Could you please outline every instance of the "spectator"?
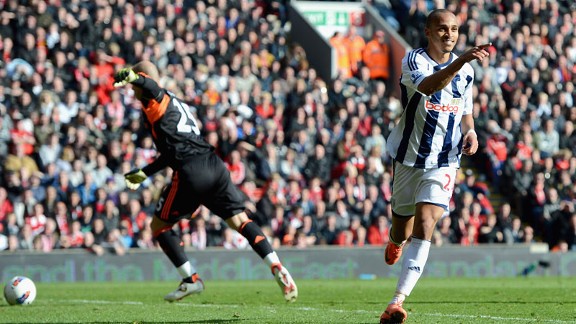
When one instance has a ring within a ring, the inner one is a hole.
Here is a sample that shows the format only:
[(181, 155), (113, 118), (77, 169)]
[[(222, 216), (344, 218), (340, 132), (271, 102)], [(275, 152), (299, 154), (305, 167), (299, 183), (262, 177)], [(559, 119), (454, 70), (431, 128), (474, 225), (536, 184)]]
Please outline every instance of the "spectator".
[(49, 217), (55, 220), (59, 234), (63, 236), (71, 234), (71, 228), (70, 223), (72, 223), (66, 204), (63, 202), (57, 202), (54, 214)]
[(345, 80), (351, 77), (353, 72), (351, 60), (349, 50), (346, 39), (342, 33), (338, 31), (336, 31), (329, 40), (331, 46), (335, 49), (336, 53), (336, 64), (338, 72), (338, 77)]
[(528, 195), (531, 183), (534, 176), (533, 171), (533, 164), (532, 160), (524, 160), (522, 163), (522, 167), (519, 171), (514, 174), (514, 178), (512, 184), (512, 189), (515, 199), (515, 206), (520, 212), (519, 214), (523, 221), (528, 221), (525, 213), (529, 212), (524, 207), (524, 202), (528, 200)]
[(383, 246), (388, 243), (389, 235), (389, 222), (387, 217), (382, 215), (374, 218), (373, 219), (372, 223), (368, 229), (367, 240), (368, 244), (378, 246)]
[(314, 155), (308, 159), (304, 168), (304, 174), (307, 180), (311, 182), (311, 179), (316, 177), (323, 183), (327, 182), (330, 178), (330, 168), (331, 170), (330, 160), (326, 156), (326, 148), (320, 144), (316, 144), (314, 148)]
[(535, 142), (536, 146), (540, 151), (542, 158), (555, 155), (559, 149), (559, 144), (560, 138), (559, 134), (555, 129), (554, 124), (554, 120), (550, 119), (545, 121), (543, 130), (536, 132), (535, 137)]
[(74, 221), (71, 226), (71, 230), (69, 234), (68, 235), (68, 239), (70, 248), (82, 248), (84, 244), (85, 237), (85, 233), (81, 231), (81, 223), (78, 221)]
[(60, 247), (60, 236), (57, 232), (57, 225), (54, 219), (48, 218), (46, 221), (45, 226), (42, 233), (39, 233), (35, 238), (37, 245), (35, 245), (35, 249), (44, 252), (50, 252)]
[(356, 75), (359, 71), (363, 63), (362, 60), (362, 56), (364, 49), (366, 45), (364, 38), (357, 33), (357, 29), (355, 25), (351, 24), (348, 28), (348, 32), (345, 37), (344, 42), (348, 50), (348, 54), (350, 61), (351, 71), (353, 75)]
[(106, 180), (113, 176), (112, 170), (107, 166), (108, 162), (106, 156), (103, 154), (98, 154), (96, 158), (96, 166), (93, 172), (93, 180), (96, 187), (104, 187)]
[[(83, 219), (94, 207), (83, 202), (84, 196), (74, 192), (84, 181), (84, 174), (96, 170), (99, 153), (104, 156), (112, 175), (95, 181), (117, 205), (128, 206), (122, 174), (156, 155), (137, 116), (141, 106), (135, 101), (132, 89), (112, 90), (109, 80), (118, 63), (132, 64), (148, 57), (163, 65), (162, 82), (175, 93), (185, 93), (189, 104), (200, 112), (206, 110), (212, 114), (209, 120), (202, 120), (202, 130), (225, 159), (238, 145), (239, 138), (257, 147), (243, 161), (256, 166), (251, 192), (275, 190), (269, 197), (273, 206), (286, 207), (284, 183), (296, 177), (302, 195), (309, 190), (314, 206), (313, 218), (319, 230), (325, 225), (323, 194), (331, 191), (328, 211), (346, 189), (358, 204), (362, 184), (342, 184), (342, 188), (330, 185), (346, 171), (344, 163), (337, 169), (337, 145), (347, 131), (353, 132), (353, 140), (364, 149), (361, 156), (346, 157), (342, 162), (365, 161), (365, 169), (346, 181), (366, 182), (368, 207), (345, 206), (349, 213), (361, 215), (364, 226), (368, 226), (366, 214), (389, 216), (390, 182), (390, 161), (385, 150), (379, 150), (378, 127), (383, 138), (387, 137), (401, 111), (398, 98), (391, 96), (384, 82), (371, 81), (369, 67), (358, 65), (354, 79), (321, 80), (310, 63), (302, 46), (289, 43), (282, 28), (254, 3), (228, 4), (215, 10), (214, 4), (201, 2), (189, 10), (178, 9), (166, 17), (157, 15), (162, 9), (160, 3), (145, 7), (127, 6), (120, 11), (117, 4), (106, 4), (93, 10), (84, 7), (73, 13), (69, 7), (58, 8), (43, 2), (34, 7), (20, 6), (19, 12), (7, 5), (3, 9), (0, 36), (3, 83), (0, 87), (0, 159), (3, 163), (0, 192), (5, 191), (20, 230), (18, 236), (8, 235), (8, 241), (23, 239), (19, 244), (10, 244), (11, 248), (31, 249), (33, 244), (24, 221), (45, 190), (44, 213), (48, 218), (55, 212), (57, 201), (66, 202), (71, 220), (79, 220), (85, 230), (91, 229), (92, 219)], [(523, 163), (532, 161), (530, 179), (538, 172), (543, 173), (546, 200), (554, 187), (561, 201), (573, 198), (573, 176), (576, 164), (572, 125), (576, 119), (572, 65), (576, 62), (570, 20), (550, 12), (569, 12), (568, 2), (542, 4), (538, 12), (519, 3), (513, 9), (481, 3), (471, 5), (451, 4), (460, 15), (466, 15), (455, 50), (492, 40), (499, 50), (491, 53), (491, 60), (473, 65), (478, 81), (473, 85), (479, 96), (475, 106), (476, 130), (480, 136), (481, 148), (486, 149), (492, 124), (500, 125), (499, 134), (505, 138), (494, 151), (507, 159), (491, 172), (487, 172), (488, 159), (474, 165), (477, 179), (485, 178), (482, 200), (490, 200), (499, 179), (504, 190), (509, 190)], [(398, 21), (411, 21), (410, 26), (403, 25), (400, 31), (411, 46), (420, 46), (421, 32), (428, 11), (443, 4), (439, 2), (414, 1), (397, 15)], [(171, 175), (168, 171), (145, 183), (153, 198), (144, 200), (147, 190), (134, 193), (148, 216), (158, 198), (160, 189)], [(525, 223), (516, 224), (516, 216), (529, 219), (516, 198), (502, 197), (509, 206), (513, 237), (524, 232)], [(560, 233), (556, 221), (557, 212), (552, 212), (550, 235), (534, 224), (534, 240), (557, 244), (552, 237)], [(223, 228), (207, 214), (208, 246), (221, 245)], [(318, 175), (308, 168), (315, 155), (302, 147), (303, 142), (325, 149)], [(545, 119), (552, 119), (558, 138), (558, 148), (544, 148), (549, 141)], [(294, 170), (278, 174), (290, 146)], [(204, 102), (202, 97), (213, 82), (220, 97), (215, 105), (213, 91)], [(38, 169), (43, 172), (41, 183), (29, 189)], [(73, 239), (61, 238), (59, 248), (74, 247)], [(25, 22), (16, 29), (9, 28), (17, 14)], [(95, 237), (86, 231), (84, 247), (92, 246)], [(544, 25), (533, 18), (537, 15), (552, 16)], [(462, 195), (453, 197), (455, 206), (464, 205)], [(156, 29), (157, 37), (145, 37), (145, 30)], [(526, 187), (526, 193), (536, 192), (531, 180)], [(120, 227), (118, 237), (126, 237), (127, 229)], [(17, 157), (18, 145), (24, 145), (24, 154)], [(254, 108), (262, 110), (243, 122)], [(525, 84), (521, 94), (512, 84)], [(490, 214), (486, 204), (482, 204), (481, 213)], [(307, 134), (307, 141), (301, 142), (302, 130)], [(49, 143), (58, 143), (60, 148), (47, 147)], [(296, 231), (297, 243), (303, 233)], [(355, 40), (361, 45), (361, 37), (357, 34)]]
[(504, 238), (502, 233), (497, 225), (497, 215), (493, 214), (488, 215), (484, 224), (480, 227), (479, 231), (479, 235), (478, 242), (481, 243), (502, 243)]
[(6, 189), (2, 187), (0, 187), (0, 222), (2, 222), (6, 220), (8, 216), (8, 215), (12, 214), (14, 210), (14, 206), (10, 200), (8, 198), (8, 194)]
[(446, 216), (441, 219), (438, 225), (438, 229), (437, 231), (440, 235), (436, 244), (439, 246), (449, 244), (457, 243), (457, 239), (456, 234), (452, 226), (452, 217)]
[(374, 34), (372, 39), (366, 45), (363, 52), (363, 64), (368, 67), (370, 71), (370, 78), (374, 80), (379, 80), (386, 83), (390, 75), (390, 66), (389, 62), (390, 58), (389, 50), (384, 31), (378, 29)]
[[(25, 222), (30, 226), (31, 232), (34, 237), (44, 233), (48, 222), (48, 219), (44, 213), (44, 209), (41, 203), (35, 203), (31, 214), (26, 216)], [(49, 230), (50, 236), (55, 229), (56, 224), (55, 223), (51, 225), (55, 228)], [(50, 221), (54, 222), (53, 220)]]
[(90, 204), (94, 202), (96, 198), (95, 194), (97, 189), (96, 183), (94, 183), (93, 176), (92, 172), (83, 172), (83, 181), (76, 189), (79, 194), (83, 205)]
[(335, 214), (332, 213), (326, 216), (326, 221), (325, 225), (321, 228), (320, 233), (320, 238), (321, 244), (336, 244), (337, 239), (340, 231), (337, 227), (337, 219)]
[(569, 227), (566, 232), (565, 237), (568, 247), (571, 251), (576, 249), (575, 243), (576, 245), (576, 214), (572, 214), (572, 215), (569, 222), (570, 223)]
[(62, 151), (62, 147), (59, 141), (59, 137), (57, 133), (53, 133), (48, 136), (48, 140), (40, 146), (39, 152), (40, 159), (42, 163), (40, 164), (44, 167), (51, 163), (55, 163), (60, 155)]
[(511, 212), (511, 207), (509, 203), (503, 203), (500, 207), (497, 217), (497, 224), (498, 228), (502, 231), (504, 243), (511, 245), (517, 242), (517, 237), (515, 237), (514, 228), (515, 224), (514, 223), (516, 218)]
[(32, 174), (38, 172), (39, 168), (37, 164), (31, 156), (30, 157), (31, 153), (26, 153), (25, 145), (21, 143), (15, 143), (13, 147), (12, 151), (6, 158), (4, 169), (7, 172), (20, 172), (21, 170), (25, 170), (27, 174)]

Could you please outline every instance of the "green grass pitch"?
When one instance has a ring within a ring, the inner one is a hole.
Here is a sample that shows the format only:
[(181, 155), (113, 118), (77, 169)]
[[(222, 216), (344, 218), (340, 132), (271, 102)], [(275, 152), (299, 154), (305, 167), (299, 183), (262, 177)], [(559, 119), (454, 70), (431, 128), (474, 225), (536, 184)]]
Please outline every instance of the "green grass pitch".
[[(4, 301), (0, 302), (0, 323), (84, 323), (88, 322), (109, 323), (271, 323), (379, 323), (379, 317), (393, 293), (396, 281), (391, 279), (363, 280), (298, 280), (300, 297), (296, 303), (286, 303), (272, 278), (268, 281), (207, 281), (204, 293), (171, 304), (163, 301), (164, 294), (175, 288), (175, 283), (165, 282), (93, 283), (71, 283), (37, 284), (38, 294), (33, 304), (26, 306), (10, 306)], [(529, 278), (469, 279), (456, 278), (444, 279), (422, 278), (415, 290), (404, 304), (409, 315), (407, 323), (576, 323), (576, 278), (556, 277), (527, 277)]]

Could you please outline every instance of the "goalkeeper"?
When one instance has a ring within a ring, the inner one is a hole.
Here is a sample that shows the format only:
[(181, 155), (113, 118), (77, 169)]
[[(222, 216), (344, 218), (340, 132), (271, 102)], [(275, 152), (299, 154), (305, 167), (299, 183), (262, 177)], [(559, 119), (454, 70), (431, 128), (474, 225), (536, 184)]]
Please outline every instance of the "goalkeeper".
[(255, 252), (268, 264), (287, 301), (294, 301), (298, 294), (296, 285), (288, 271), (282, 264), (259, 226), (249, 219), (244, 204), (244, 196), (237, 187), (232, 184), (228, 170), (222, 160), (213, 152), (214, 148), (203, 139), (197, 122), (188, 105), (158, 85), (159, 75), (158, 69), (150, 61), (142, 61), (132, 67), (119, 70), (114, 77), (114, 87), (130, 85), (134, 88), (135, 96), (143, 105), (144, 120), (150, 130), (157, 149), (160, 154), (152, 163), (141, 169), (133, 170), (124, 176), (128, 189), (136, 190), (147, 177), (167, 167), (173, 168), (172, 181), (164, 189), (157, 206), (151, 224), (153, 235), (167, 256), (177, 269), (183, 280), (176, 290), (166, 295), (164, 299), (168, 301), (177, 301), (189, 295), (200, 293), (204, 290), (204, 285), (194, 267), (189, 261), (181, 244), (181, 240), (172, 229), (174, 224), (183, 218), (188, 218), (202, 204), (226, 221), (228, 225), (246, 238)]

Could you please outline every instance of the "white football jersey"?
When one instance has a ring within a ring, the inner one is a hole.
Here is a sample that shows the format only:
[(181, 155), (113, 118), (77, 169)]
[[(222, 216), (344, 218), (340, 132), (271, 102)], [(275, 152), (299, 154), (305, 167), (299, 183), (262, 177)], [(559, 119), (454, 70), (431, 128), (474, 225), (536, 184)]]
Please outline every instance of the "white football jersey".
[(425, 169), (451, 166), (459, 168), (462, 151), (463, 138), (461, 130), (461, 120), (463, 115), (471, 114), (473, 109), (472, 90), (474, 72), (471, 64), (465, 63), (453, 80), (443, 89), (429, 96), (425, 95), (417, 90), (418, 86), (425, 78), (447, 66), (456, 59), (457, 55), (452, 53), (448, 62), (444, 64), (438, 64), (429, 56), (423, 48), (410, 50), (402, 60), (401, 99), (404, 110), (399, 122), (391, 132), (387, 141), (387, 148), (393, 158), (404, 165)]

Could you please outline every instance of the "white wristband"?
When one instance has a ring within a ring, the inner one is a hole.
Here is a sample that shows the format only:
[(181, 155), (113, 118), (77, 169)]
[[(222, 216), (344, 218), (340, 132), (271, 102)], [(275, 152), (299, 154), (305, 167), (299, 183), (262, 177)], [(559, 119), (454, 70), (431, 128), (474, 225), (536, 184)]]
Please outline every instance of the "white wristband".
[(474, 129), (471, 129), (467, 131), (466, 135), (472, 132), (476, 135), (477, 135), (477, 134)]

